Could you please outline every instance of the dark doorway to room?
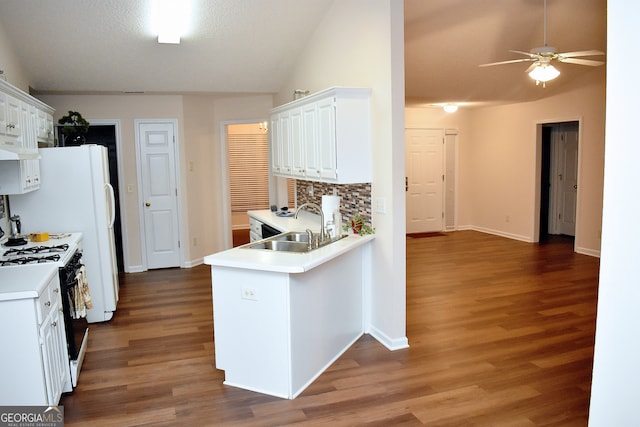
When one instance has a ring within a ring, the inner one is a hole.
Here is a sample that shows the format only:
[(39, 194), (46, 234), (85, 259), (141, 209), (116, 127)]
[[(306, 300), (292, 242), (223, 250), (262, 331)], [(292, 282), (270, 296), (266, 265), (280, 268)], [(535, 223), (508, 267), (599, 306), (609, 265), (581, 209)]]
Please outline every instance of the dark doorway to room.
[(577, 203), (577, 181), (579, 133), (579, 121), (553, 123), (542, 125), (542, 136), (540, 198), (540, 215), (539, 240), (540, 244), (555, 242), (558, 235), (570, 240), (575, 238), (575, 230)]
[[(122, 230), (120, 214), (120, 204), (118, 178), (117, 151), (116, 132), (116, 125), (91, 125), (86, 136), (86, 140), (85, 144), (94, 144), (101, 145), (107, 148), (108, 152), (108, 158), (110, 179), (110, 183), (114, 189), (116, 217), (114, 223), (114, 234), (116, 250), (116, 256), (118, 267), (118, 272), (124, 272), (124, 258), (123, 253)], [(63, 136), (59, 135), (58, 140), (61, 141), (61, 145), (66, 146), (81, 145), (77, 143), (66, 143)]]

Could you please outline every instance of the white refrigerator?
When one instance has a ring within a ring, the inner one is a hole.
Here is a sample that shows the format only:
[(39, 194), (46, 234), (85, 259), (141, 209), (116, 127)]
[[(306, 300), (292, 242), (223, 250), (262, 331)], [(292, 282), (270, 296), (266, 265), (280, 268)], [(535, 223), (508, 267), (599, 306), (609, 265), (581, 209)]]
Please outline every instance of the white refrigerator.
[(82, 244), (83, 258), (86, 269), (89, 287), (94, 307), (87, 311), (87, 321), (91, 323), (107, 321), (111, 319), (116, 309), (119, 289), (118, 276), (113, 226), (115, 218), (115, 202), (113, 189), (109, 182), (107, 148), (97, 145), (85, 145), (76, 147), (41, 148), (40, 170), (41, 182), (39, 189), (30, 193), (10, 196), (10, 207), (12, 214), (20, 215), (23, 234), (34, 232), (62, 233), (69, 232), (83, 232)]

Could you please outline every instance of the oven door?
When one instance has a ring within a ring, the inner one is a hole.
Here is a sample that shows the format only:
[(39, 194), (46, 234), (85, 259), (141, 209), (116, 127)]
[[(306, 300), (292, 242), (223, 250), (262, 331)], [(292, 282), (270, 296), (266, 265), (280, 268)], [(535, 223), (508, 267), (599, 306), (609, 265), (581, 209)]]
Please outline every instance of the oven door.
[(77, 275), (82, 265), (80, 252), (76, 252), (69, 263), (64, 267), (60, 268), (59, 272), (62, 295), (63, 311), (69, 356), (72, 381), (73, 386), (76, 387), (79, 373), (86, 349), (88, 334), (88, 323), (86, 317), (79, 317), (75, 306), (76, 294), (80, 291)]

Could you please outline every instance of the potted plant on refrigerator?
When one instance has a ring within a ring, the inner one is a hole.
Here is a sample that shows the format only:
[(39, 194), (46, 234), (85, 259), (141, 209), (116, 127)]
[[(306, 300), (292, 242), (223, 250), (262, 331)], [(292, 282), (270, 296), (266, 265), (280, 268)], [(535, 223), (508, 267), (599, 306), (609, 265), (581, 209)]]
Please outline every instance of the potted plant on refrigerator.
[(58, 124), (63, 125), (61, 131), (64, 136), (65, 145), (72, 142), (80, 145), (86, 141), (85, 136), (89, 129), (90, 123), (82, 117), (82, 115), (78, 112), (72, 111), (68, 111), (68, 114), (62, 117), (58, 120)]

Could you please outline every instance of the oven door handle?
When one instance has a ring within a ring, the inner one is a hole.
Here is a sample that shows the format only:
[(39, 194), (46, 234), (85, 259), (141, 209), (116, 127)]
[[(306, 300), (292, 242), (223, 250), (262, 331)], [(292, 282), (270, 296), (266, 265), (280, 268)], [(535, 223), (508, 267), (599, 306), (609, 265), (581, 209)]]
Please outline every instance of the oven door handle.
[(109, 228), (113, 228), (113, 227), (115, 220), (116, 215), (115, 214), (115, 197), (114, 190), (110, 183), (105, 183), (105, 186), (107, 190), (107, 194), (109, 195), (108, 200), (110, 207), (110, 217), (108, 221), (109, 225)]

